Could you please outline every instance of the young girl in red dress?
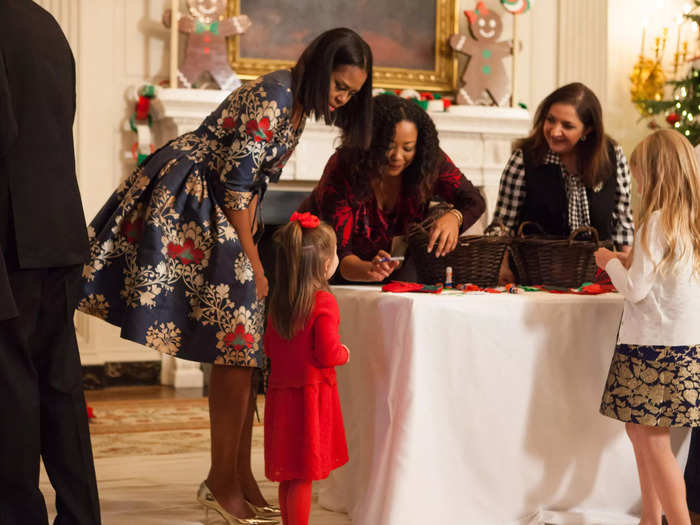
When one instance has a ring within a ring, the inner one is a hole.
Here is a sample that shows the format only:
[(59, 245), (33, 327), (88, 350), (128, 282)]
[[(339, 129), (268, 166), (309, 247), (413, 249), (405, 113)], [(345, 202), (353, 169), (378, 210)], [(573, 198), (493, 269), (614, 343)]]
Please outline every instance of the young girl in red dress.
[(347, 448), (334, 367), (348, 363), (349, 351), (339, 340), (339, 312), (336, 300), (329, 290), (328, 281), (338, 267), (334, 229), (309, 213), (301, 214), (294, 212), (289, 223), (276, 232), (277, 251), (274, 287), (270, 298), (269, 319), (263, 345), (271, 366), (265, 409), (265, 474), (270, 480), (279, 481), (279, 499), (284, 525), (308, 525), (311, 502), (312, 481), (326, 478), (330, 471), (348, 462)]

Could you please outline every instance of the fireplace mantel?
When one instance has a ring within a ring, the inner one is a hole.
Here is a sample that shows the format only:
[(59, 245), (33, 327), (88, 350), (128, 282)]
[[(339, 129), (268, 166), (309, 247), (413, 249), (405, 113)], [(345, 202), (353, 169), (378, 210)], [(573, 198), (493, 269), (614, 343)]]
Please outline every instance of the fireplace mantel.
[[(530, 117), (527, 111), (521, 108), (488, 107), (482, 106), (451, 106), (447, 112), (429, 112), (439, 133), (441, 146), (472, 183), (481, 188), (486, 198), (488, 217), (492, 214), (496, 200), (501, 172), (510, 154), (512, 141), (528, 134), (530, 127)], [(178, 135), (195, 129), (207, 115), (217, 107), (226, 96), (226, 92), (215, 90), (164, 89), (159, 90), (157, 115), (154, 122), (154, 132), (158, 146)], [(338, 129), (313, 120), (309, 120), (296, 150), (283, 171), (280, 181), (281, 185), (312, 186), (320, 177), (326, 162), (339, 142)]]

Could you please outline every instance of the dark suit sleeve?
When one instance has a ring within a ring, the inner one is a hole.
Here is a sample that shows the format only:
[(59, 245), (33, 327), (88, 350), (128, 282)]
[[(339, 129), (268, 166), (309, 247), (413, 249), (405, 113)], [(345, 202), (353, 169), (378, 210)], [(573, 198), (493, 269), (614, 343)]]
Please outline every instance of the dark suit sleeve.
[[(0, 167), (2, 163), (2, 158), (6, 156), (17, 136), (18, 130), (16, 119), (12, 107), (12, 100), (9, 87), (8, 75), (2, 51), (0, 51)], [(7, 273), (4, 256), (0, 245), (0, 320), (11, 318), (18, 315)], [(8, 177), (6, 170), (0, 170), (0, 177)], [(0, 181), (0, 184), (8, 184), (9, 180)], [(8, 210), (0, 210), (0, 213), (8, 213)]]
[(77, 106), (77, 94), (76, 89), (77, 91), (76, 67), (75, 59), (71, 51), (71, 54), (72, 77), (73, 81), (72, 83), (73, 87), (73, 102), (72, 121), (73, 125), (75, 122), (75, 118)]
[[(0, 158), (5, 156), (16, 139), (18, 132), (17, 122), (12, 107), (12, 97), (10, 92), (8, 74), (2, 51), (0, 51)], [(1, 173), (0, 176), (6, 176)]]
[(17, 309), (8, 276), (4, 258), (1, 246), (0, 248), (0, 321), (16, 317), (19, 315)]

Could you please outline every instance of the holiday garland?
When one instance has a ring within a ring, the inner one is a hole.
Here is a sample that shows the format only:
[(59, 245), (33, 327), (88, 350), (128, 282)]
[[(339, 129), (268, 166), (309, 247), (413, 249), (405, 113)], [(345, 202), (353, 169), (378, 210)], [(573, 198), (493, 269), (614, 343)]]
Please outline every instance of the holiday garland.
[(135, 91), (137, 99), (135, 103), (134, 111), (129, 119), (129, 129), (136, 134), (136, 139), (132, 145), (130, 152), (131, 158), (137, 162), (137, 165), (141, 165), (148, 156), (155, 151), (151, 130), (154, 119), (153, 115), (154, 107), (153, 103), (157, 98), (159, 87), (149, 84), (145, 84)]

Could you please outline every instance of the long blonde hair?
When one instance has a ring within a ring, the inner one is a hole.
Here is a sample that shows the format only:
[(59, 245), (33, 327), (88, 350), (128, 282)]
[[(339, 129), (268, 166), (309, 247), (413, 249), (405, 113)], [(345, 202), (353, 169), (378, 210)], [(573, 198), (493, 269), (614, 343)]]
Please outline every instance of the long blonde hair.
[(275, 231), (274, 239), (277, 245), (276, 253), (274, 286), (271, 293), (269, 307), (269, 315), (273, 326), (280, 336), (288, 340), (292, 338), (298, 331), (302, 330), (312, 311), (316, 292), (321, 289), (329, 290), (328, 281), (326, 277), (326, 262), (333, 257), (336, 250), (336, 238), (334, 230), (327, 224), (322, 221), (316, 228), (304, 228), (296, 221), (292, 221)]
[(680, 132), (670, 129), (663, 129), (650, 134), (636, 146), (630, 158), (630, 167), (638, 175), (641, 185), (641, 208), (637, 224), (643, 249), (649, 254), (649, 247), (647, 226), (652, 213), (660, 211), (660, 227), (663, 235), (664, 253), (655, 270), (660, 273), (672, 271), (676, 261), (690, 255), (694, 256), (694, 274), (700, 278), (700, 172), (695, 152), (689, 141)]

